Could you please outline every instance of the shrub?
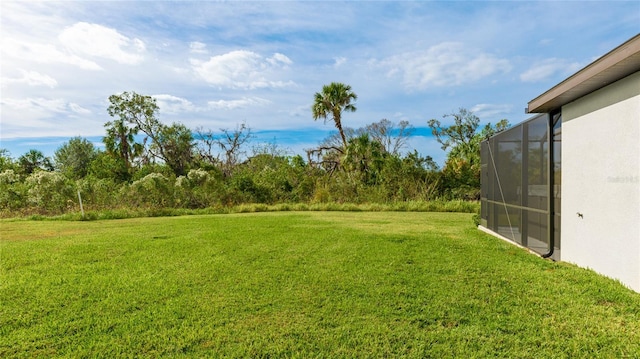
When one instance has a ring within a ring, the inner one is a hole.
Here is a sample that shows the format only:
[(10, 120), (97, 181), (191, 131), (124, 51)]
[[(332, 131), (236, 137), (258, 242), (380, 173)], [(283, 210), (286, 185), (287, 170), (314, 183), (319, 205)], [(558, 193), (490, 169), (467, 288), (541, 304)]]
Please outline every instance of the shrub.
[(0, 210), (4, 211), (5, 210), (11, 211), (25, 207), (27, 194), (27, 187), (20, 180), (20, 176), (12, 169), (8, 169), (0, 172)]
[(194, 209), (199, 208), (204, 208), (216, 205), (220, 203), (225, 191), (223, 182), (216, 175), (202, 169), (193, 169), (188, 172), (186, 176), (181, 176), (176, 179), (174, 191), (175, 201), (175, 206)]
[(80, 192), (85, 210), (89, 210), (93, 208), (111, 208), (123, 205), (120, 196), (118, 195), (121, 185), (116, 183), (113, 179), (105, 178), (97, 178), (93, 176), (88, 176), (76, 182), (77, 188)]
[(170, 179), (159, 173), (153, 172), (123, 188), (126, 194), (122, 197), (127, 199), (133, 207), (148, 207), (153, 208), (172, 207), (174, 203), (173, 198), (173, 191), (174, 183)]
[(28, 195), (27, 200), (28, 204), (38, 207), (47, 211), (62, 212), (68, 207), (76, 207), (76, 192), (70, 181), (61, 174), (57, 172), (39, 171), (35, 171), (26, 178), (26, 185), (28, 189)]

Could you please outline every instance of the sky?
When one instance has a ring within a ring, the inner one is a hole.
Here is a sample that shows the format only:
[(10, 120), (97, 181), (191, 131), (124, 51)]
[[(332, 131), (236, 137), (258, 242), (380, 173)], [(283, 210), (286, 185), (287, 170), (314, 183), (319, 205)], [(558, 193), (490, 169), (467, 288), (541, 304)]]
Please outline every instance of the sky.
[(428, 131), (427, 121), (434, 118), (450, 124), (443, 116), (465, 108), (474, 112), (483, 124), (507, 118), (514, 125), (532, 116), (524, 112), (528, 102), (640, 32), (640, 1), (393, 1), (303, 1), (242, 1), (220, 2), (198, 1), (45, 1), (1, 1), (0, 6), (0, 146), (16, 158), (34, 148), (51, 157), (59, 146), (76, 136), (87, 138), (100, 147), (105, 123), (111, 120), (107, 112), (109, 96), (127, 91), (155, 97), (160, 108), (158, 119), (165, 124), (177, 123), (216, 132), (246, 124), (254, 135), (249, 146), (271, 143), (291, 154), (303, 154), (336, 130), (332, 122), (314, 121), (310, 111), (315, 93), (331, 82), (345, 82), (358, 95), (356, 112), (343, 114), (344, 127), (358, 128), (382, 120), (407, 121), (417, 129), (404, 151), (416, 151), (443, 164), (446, 154)]

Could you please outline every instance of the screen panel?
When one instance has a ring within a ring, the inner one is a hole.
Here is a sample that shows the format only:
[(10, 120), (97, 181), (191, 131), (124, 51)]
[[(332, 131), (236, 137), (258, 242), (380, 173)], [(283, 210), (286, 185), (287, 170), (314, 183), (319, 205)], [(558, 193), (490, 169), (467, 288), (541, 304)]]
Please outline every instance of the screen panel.
[[(554, 258), (559, 259), (560, 239), (559, 231), (561, 167), (561, 116), (555, 115), (552, 129), (550, 125), (550, 116), (543, 113), (490, 138), (481, 144), (481, 212), (482, 224), (493, 231), (513, 241), (541, 254), (550, 253), (549, 222), (553, 217), (554, 241)], [(550, 207), (549, 196), (553, 193), (553, 214), (549, 212)], [(548, 165), (551, 160), (553, 166)]]

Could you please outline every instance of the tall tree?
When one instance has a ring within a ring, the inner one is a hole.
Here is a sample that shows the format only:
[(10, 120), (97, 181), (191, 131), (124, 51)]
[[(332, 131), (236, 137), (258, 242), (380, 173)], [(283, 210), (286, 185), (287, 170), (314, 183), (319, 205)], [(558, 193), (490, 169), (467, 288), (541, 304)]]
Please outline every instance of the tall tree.
[(23, 173), (27, 175), (33, 173), (36, 169), (40, 169), (48, 171), (52, 171), (54, 168), (52, 163), (49, 157), (44, 156), (44, 154), (38, 150), (32, 149), (18, 158), (18, 163)]
[(162, 126), (157, 134), (150, 148), (158, 153), (157, 157), (161, 158), (172, 170), (177, 176), (186, 175), (190, 167), (194, 160), (194, 154), (195, 144), (191, 130), (181, 124), (174, 123), (170, 126)]
[(442, 149), (446, 150), (450, 148), (463, 148), (459, 151), (464, 152), (471, 146), (476, 134), (480, 119), (470, 111), (464, 108), (460, 108), (458, 113), (445, 114), (442, 118), (452, 118), (454, 123), (447, 127), (443, 127), (440, 121), (435, 119), (428, 120), (428, 124), (432, 131), (433, 135), (440, 144)]
[(245, 126), (247, 125), (243, 123), (235, 127), (237, 128), (232, 131), (228, 129), (221, 129), (222, 133), (221, 137), (216, 142), (218, 146), (223, 153), (224, 158), (223, 162), (223, 172), (226, 176), (230, 176), (232, 170), (238, 162), (241, 156), (244, 155), (243, 149), (243, 145), (250, 140), (252, 136), (250, 127)]
[(129, 127), (121, 118), (116, 120), (105, 123), (106, 135), (103, 139), (106, 149), (107, 154), (116, 159), (117, 165), (116, 176), (122, 180), (128, 180), (132, 173), (134, 160), (142, 154), (143, 148), (142, 144), (136, 142), (135, 137), (138, 132), (136, 128)]
[(157, 119), (158, 106), (155, 99), (151, 96), (141, 95), (134, 92), (125, 92), (118, 95), (109, 96), (110, 105), (107, 110), (112, 117), (116, 117), (124, 124), (129, 124), (136, 133), (140, 131), (146, 136), (143, 142), (143, 146), (150, 142), (146, 148), (148, 162), (155, 158), (162, 161), (171, 168), (176, 175), (184, 175), (188, 169), (188, 165), (192, 161), (194, 145), (193, 137), (190, 131), (184, 126), (180, 124), (164, 125)]
[(480, 144), (482, 140), (496, 133), (506, 130), (509, 126), (509, 122), (505, 119), (498, 122), (495, 126), (489, 123), (479, 132), (480, 119), (469, 110), (460, 108), (458, 113), (446, 114), (444, 118), (453, 117), (453, 124), (444, 128), (439, 120), (431, 119), (428, 123), (434, 136), (444, 150), (450, 149), (443, 170), (445, 181), (445, 190), (457, 197), (462, 197), (466, 199), (477, 199), (479, 195), (480, 181)]
[(221, 135), (216, 135), (213, 131), (200, 128), (196, 129), (196, 140), (199, 142), (198, 151), (199, 158), (209, 164), (216, 164), (220, 166), (225, 176), (230, 176), (235, 166), (238, 164), (239, 160), (245, 154), (243, 146), (250, 141), (253, 136), (250, 128), (244, 123), (236, 126), (235, 130), (225, 129), (220, 129)]
[(333, 121), (340, 134), (342, 141), (343, 151), (347, 146), (347, 140), (343, 129), (341, 116), (343, 111), (355, 112), (356, 108), (352, 101), (357, 101), (357, 95), (352, 91), (351, 86), (342, 83), (332, 82), (331, 84), (323, 86), (322, 91), (315, 93), (314, 100), (312, 107), (312, 113), (314, 120), (321, 118), (326, 121), (330, 116)]
[[(132, 92), (125, 92), (109, 96), (110, 105), (107, 109), (108, 114), (115, 118), (114, 124), (120, 134), (130, 134), (134, 136), (141, 131), (149, 137), (154, 137), (149, 135), (158, 132), (159, 124), (156, 115), (159, 109), (155, 99), (150, 96), (142, 95)], [(126, 141), (120, 141), (120, 146), (126, 147)], [(142, 145), (143, 149), (147, 142), (145, 138)], [(125, 159), (125, 163), (131, 162), (131, 159)], [(123, 150), (119, 151), (124, 154)]]
[(115, 117), (126, 123), (131, 124), (140, 130), (149, 135), (159, 123), (156, 117), (159, 108), (155, 99), (150, 96), (137, 94), (136, 92), (122, 92), (124, 93), (111, 95), (109, 98), (110, 105), (107, 110), (110, 116)]
[(440, 143), (443, 150), (450, 149), (449, 156), (460, 158), (473, 163), (479, 163), (480, 143), (483, 139), (505, 130), (509, 127), (509, 122), (505, 119), (501, 120), (494, 126), (489, 122), (480, 132), (478, 131), (480, 120), (473, 112), (461, 107), (458, 113), (447, 114), (442, 117), (447, 118), (452, 118), (454, 123), (447, 127), (443, 127), (440, 121), (435, 119), (428, 120), (428, 124), (436, 140)]
[(94, 145), (86, 139), (79, 137), (74, 137), (57, 149), (54, 155), (55, 167), (63, 173), (69, 178), (76, 179), (82, 178), (86, 176), (89, 170), (91, 162), (96, 158), (98, 152)]
[(362, 131), (370, 136), (372, 140), (376, 141), (383, 145), (385, 151), (390, 154), (395, 155), (399, 155), (400, 150), (406, 146), (408, 138), (415, 132), (415, 128), (407, 121), (401, 121), (397, 124), (386, 119), (383, 119), (378, 122), (375, 122), (366, 126)]
[(381, 170), (384, 164), (386, 153), (384, 147), (380, 142), (371, 139), (369, 135), (365, 133), (349, 140), (342, 162), (343, 167), (356, 179), (367, 185), (376, 184)]
[(8, 149), (0, 148), (0, 172), (1, 172), (8, 169), (17, 169), (17, 167), (15, 162), (12, 158), (10, 153)]

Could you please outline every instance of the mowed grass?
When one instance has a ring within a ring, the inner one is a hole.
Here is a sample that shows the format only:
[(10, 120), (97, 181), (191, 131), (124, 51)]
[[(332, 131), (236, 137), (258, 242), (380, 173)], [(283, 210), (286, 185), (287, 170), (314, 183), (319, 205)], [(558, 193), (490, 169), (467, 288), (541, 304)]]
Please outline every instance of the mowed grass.
[(520, 358), (578, 357), (583, 358), (640, 358), (640, 295), (609, 279), (571, 265), (546, 261), (474, 229), (470, 214), (450, 213), (381, 212), (287, 212), (153, 218), (84, 222), (40, 221), (0, 221), (0, 357), (195, 357), (309, 357)]

